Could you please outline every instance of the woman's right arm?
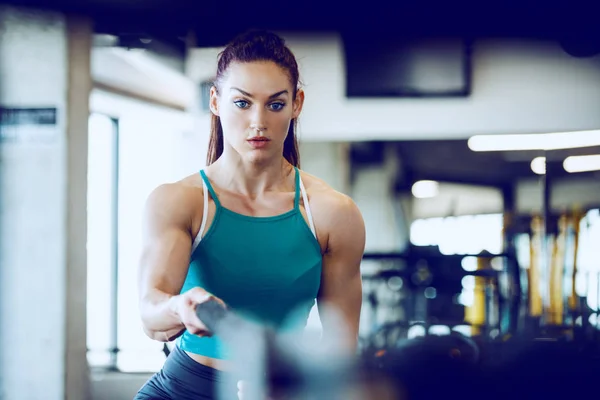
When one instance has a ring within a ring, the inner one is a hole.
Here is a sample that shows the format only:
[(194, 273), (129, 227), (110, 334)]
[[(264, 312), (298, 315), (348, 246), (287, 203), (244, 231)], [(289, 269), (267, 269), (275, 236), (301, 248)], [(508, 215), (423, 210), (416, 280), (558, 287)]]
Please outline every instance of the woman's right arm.
[(145, 333), (152, 339), (165, 342), (177, 338), (185, 329), (200, 336), (209, 334), (206, 328), (195, 315), (195, 306), (213, 297), (201, 288), (195, 288), (179, 295), (187, 274), (192, 244), (192, 224), (194, 210), (202, 207), (194, 196), (190, 196), (190, 189), (180, 184), (166, 184), (158, 187), (149, 196), (145, 207), (142, 240), (142, 251), (138, 274), (139, 305), (141, 317)]

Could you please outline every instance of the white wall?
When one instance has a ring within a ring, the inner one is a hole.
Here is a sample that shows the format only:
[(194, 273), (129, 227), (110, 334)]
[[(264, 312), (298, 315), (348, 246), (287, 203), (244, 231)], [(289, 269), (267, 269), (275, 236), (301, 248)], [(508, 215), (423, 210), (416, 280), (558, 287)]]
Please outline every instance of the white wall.
[(196, 88), (192, 82), (179, 72), (164, 64), (161, 59), (141, 49), (129, 50), (123, 48), (105, 47), (100, 47), (92, 49), (92, 73), (95, 84), (114, 89), (120, 92), (131, 94), (163, 104), (167, 104), (185, 110), (193, 107), (196, 100)]
[[(345, 99), (345, 72), (341, 42), (337, 35), (309, 36), (303, 37), (288, 35), (288, 43), (297, 56), (307, 96), (301, 120), (301, 136), (306, 140), (323, 141), (424, 139), (467, 138), (474, 134), (524, 133), (566, 131), (599, 128), (600, 122), (600, 56), (589, 59), (575, 59), (563, 52), (557, 44), (531, 41), (481, 40), (475, 43), (473, 69), (473, 92), (470, 98), (442, 99)], [(219, 49), (192, 49), (187, 63), (187, 75), (196, 82), (211, 78), (216, 70), (216, 56)]]
[[(62, 251), (66, 240), (66, 232), (63, 225), (65, 217), (65, 191), (58, 189), (66, 185), (65, 155), (66, 60), (65, 21), (58, 15), (26, 15), (10, 10), (0, 14), (0, 67), (2, 87), (0, 94), (0, 104), (20, 106), (47, 104), (58, 107), (59, 122), (54, 131), (54, 143), (47, 145), (2, 143), (1, 237), (0, 300), (0, 338), (0, 398), (13, 400), (20, 394), (22, 399), (59, 399), (64, 397), (63, 377), (65, 372), (64, 360), (65, 311), (62, 305), (66, 290), (65, 282), (62, 278), (65, 270), (65, 255)], [(45, 60), (47, 68), (40, 68), (40, 60)], [(30, 363), (36, 359), (44, 359), (44, 363)], [(40, 293), (39, 298), (32, 298), (31, 293)], [(37, 309), (35, 318), (29, 313)], [(39, 239), (32, 243), (32, 236)], [(20, 332), (28, 334), (9, 334)]]
[(301, 168), (306, 172), (316, 176), (324, 181), (336, 190), (346, 194), (350, 194), (349, 147), (347, 143), (322, 142), (311, 142), (303, 141), (300, 136), (299, 148), (301, 159)]
[(91, 36), (88, 24), (66, 19), (62, 15), (1, 7), (0, 14), (0, 104), (6, 107), (56, 107), (58, 114), (57, 126), (24, 125), (17, 128), (17, 142), (1, 142), (0, 152), (0, 398), (8, 400), (32, 400), (87, 399), (87, 366), (85, 359), (85, 213), (87, 138), (87, 99), (90, 86), (88, 61)]
[(404, 224), (404, 217), (400, 212), (398, 201), (393, 193), (396, 179), (400, 167), (397, 156), (392, 148), (388, 148), (385, 153), (384, 162), (380, 165), (375, 165), (358, 168), (355, 170), (350, 194), (361, 211), (365, 223), (366, 235), (365, 253), (377, 252), (398, 252), (403, 250), (408, 237)]

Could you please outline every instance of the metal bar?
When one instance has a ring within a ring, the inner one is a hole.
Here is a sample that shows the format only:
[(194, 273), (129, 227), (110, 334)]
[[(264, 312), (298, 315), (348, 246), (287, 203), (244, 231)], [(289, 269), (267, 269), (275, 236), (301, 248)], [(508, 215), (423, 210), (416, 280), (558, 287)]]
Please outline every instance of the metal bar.
[(112, 118), (113, 124), (113, 182), (112, 215), (113, 219), (112, 224), (112, 235), (113, 239), (112, 246), (112, 250), (113, 258), (111, 267), (112, 273), (111, 314), (112, 319), (111, 324), (110, 342), (111, 344), (111, 354), (110, 369), (117, 369), (117, 359), (119, 350), (118, 345), (118, 290), (119, 268), (119, 193), (119, 125), (118, 120)]
[[(545, 174), (542, 175), (542, 213), (543, 221), (541, 257), (541, 276), (542, 288), (541, 292), (542, 302), (542, 324), (548, 324), (548, 319), (547, 312), (549, 305), (549, 298), (550, 292), (549, 290), (550, 266), (552, 250), (552, 241), (550, 240), (551, 226), (551, 213), (550, 209), (551, 193), (551, 164), (546, 161)], [(545, 159), (548, 160), (548, 152), (544, 152)]]
[(499, 290), (500, 307), (502, 308), (502, 315), (505, 309), (508, 314), (505, 319), (501, 314), (501, 330), (505, 333), (509, 332), (516, 334), (519, 329), (519, 314), (521, 307), (522, 294), (521, 267), (518, 263), (515, 244), (515, 231), (517, 208), (514, 184), (510, 184), (505, 186), (502, 191), (503, 196), (504, 216), (503, 241), (503, 252), (512, 255), (507, 258), (505, 266), (511, 286), (512, 286), (508, 292), (509, 298), (503, 298), (502, 291)]
[(600, 337), (600, 272), (598, 272), (597, 277), (597, 289), (596, 287), (597, 292), (597, 296), (596, 315), (595, 313), (596, 317), (595, 323), (596, 327), (595, 331), (596, 341), (597, 342)]

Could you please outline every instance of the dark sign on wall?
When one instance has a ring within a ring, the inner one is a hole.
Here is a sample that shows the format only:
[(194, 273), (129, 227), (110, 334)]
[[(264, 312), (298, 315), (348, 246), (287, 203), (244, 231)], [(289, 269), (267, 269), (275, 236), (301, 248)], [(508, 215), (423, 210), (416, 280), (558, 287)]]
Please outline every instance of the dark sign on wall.
[(26, 108), (0, 107), (0, 141), (7, 143), (29, 143), (33, 142), (42, 143), (54, 142), (58, 138), (57, 121), (57, 109), (52, 107), (36, 108)]

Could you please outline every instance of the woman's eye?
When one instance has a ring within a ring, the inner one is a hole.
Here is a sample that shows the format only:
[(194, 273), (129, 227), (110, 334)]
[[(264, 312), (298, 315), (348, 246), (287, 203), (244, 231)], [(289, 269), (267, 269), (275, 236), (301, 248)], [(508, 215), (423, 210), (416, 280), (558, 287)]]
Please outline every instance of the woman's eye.
[(240, 108), (246, 108), (248, 106), (248, 102), (243, 100), (239, 100), (234, 102), (235, 105)]
[(270, 106), (273, 111), (279, 111), (286, 105), (283, 103), (272, 103)]

